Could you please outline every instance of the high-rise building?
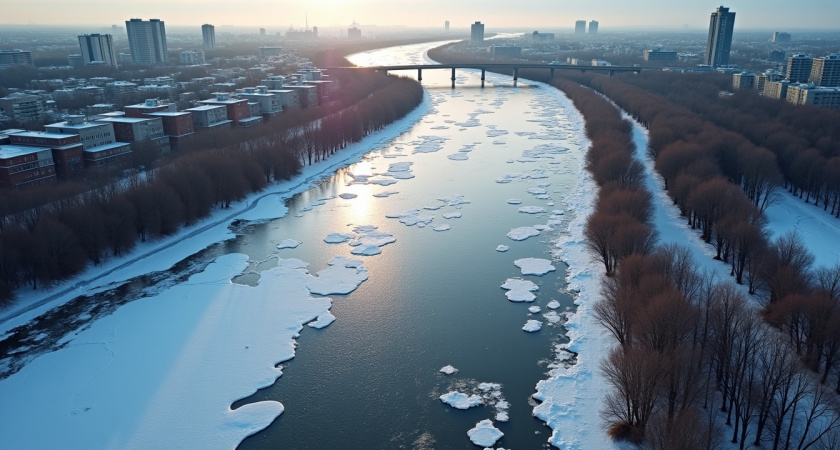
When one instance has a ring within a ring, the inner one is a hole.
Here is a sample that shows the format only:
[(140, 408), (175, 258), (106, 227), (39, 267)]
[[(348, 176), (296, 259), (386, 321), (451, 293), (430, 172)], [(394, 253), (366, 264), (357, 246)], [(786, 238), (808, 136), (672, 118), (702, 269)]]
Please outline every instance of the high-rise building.
[(116, 67), (117, 63), (116, 57), (113, 48), (113, 37), (109, 34), (99, 35), (101, 34), (92, 34), (88, 35), (79, 35), (78, 38), (82, 56), (85, 64), (105, 64)]
[(773, 43), (790, 42), (791, 38), (791, 34), (784, 32), (774, 32), (771, 38), (771, 42)]
[(484, 25), (480, 21), (476, 21), (475, 23), (471, 25), (471, 45), (482, 45), (484, 41)]
[(445, 27), (444, 27), (446, 32), (448, 32), (450, 28), (450, 23), (447, 19), (447, 21), (445, 21)]
[(598, 30), (599, 22), (595, 20), (593, 20), (589, 22), (589, 34), (597, 34)]
[(731, 47), (735, 16), (735, 12), (730, 12), (728, 8), (721, 6), (711, 13), (710, 23), (705, 56), (705, 64), (714, 67), (728, 65)]
[(790, 82), (808, 82), (810, 77), (814, 60), (813, 58), (801, 53), (790, 56), (788, 59), (785, 76)]
[(354, 40), (361, 39), (362, 35), (361, 29), (360, 29), (355, 26), (348, 28), (347, 34), (348, 32), (348, 39)]
[(586, 21), (584, 20), (577, 20), (575, 23), (575, 34), (585, 34), (586, 30)]
[[(204, 51), (214, 50), (216, 46), (215, 41), (215, 27), (210, 24), (204, 24), (201, 28), (202, 30)], [(264, 35), (264, 29), (262, 29), (262, 35)]]
[(32, 59), (31, 52), (17, 49), (15, 50), (0, 50), (0, 67), (8, 66), (18, 64), (25, 64), (32, 65)]
[(129, 46), (132, 58), (132, 62), (136, 64), (159, 64), (168, 62), (168, 54), (164, 22), (157, 19), (150, 19), (148, 22), (141, 19), (132, 19), (126, 22), (126, 28), (129, 42)]
[(832, 53), (825, 57), (814, 58), (809, 80), (817, 86), (830, 87), (836, 87), (840, 86), (840, 53)]
[(260, 35), (261, 36), (263, 36), (263, 38), (266, 34), (266, 30), (265, 28), (261, 28), (259, 29)]

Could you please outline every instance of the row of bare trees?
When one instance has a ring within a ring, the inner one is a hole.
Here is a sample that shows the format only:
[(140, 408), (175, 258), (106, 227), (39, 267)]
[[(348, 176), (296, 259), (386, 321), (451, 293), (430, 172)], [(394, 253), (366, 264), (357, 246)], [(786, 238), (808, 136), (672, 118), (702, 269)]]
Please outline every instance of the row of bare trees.
[[(728, 282), (719, 282), (699, 272), (687, 249), (674, 246), (657, 248), (653, 242), (638, 249), (609, 253), (596, 224), (617, 213), (634, 219), (623, 224), (613, 220), (607, 227), (627, 227), (627, 231), (614, 231), (612, 235), (624, 235), (634, 228), (634, 223), (647, 223), (653, 213), (649, 195), (637, 181), (631, 189), (617, 187), (616, 173), (598, 134), (629, 155), (629, 128), (622, 122), (616, 109), (592, 92), (565, 80), (555, 84), (568, 93), (585, 117), (592, 146), (587, 157), (588, 169), (602, 188), (586, 231), (589, 246), (613, 276), (606, 278), (602, 299), (593, 306), (595, 316), (619, 344), (602, 363), (602, 372), (612, 388), (603, 413), (612, 437), (643, 444), (655, 449), (689, 448), (706, 449), (720, 448), (724, 435), (718, 424), (723, 420), (731, 429), (731, 441), (743, 447), (752, 444), (781, 449), (832, 448), (840, 444), (840, 417), (836, 398), (824, 385), (830, 374), (840, 380), (836, 361), (840, 359), (840, 342), (831, 340), (830, 324), (840, 324), (840, 307), (835, 318), (834, 306), (826, 292), (840, 293), (840, 267), (811, 274), (811, 259), (795, 235), (787, 235), (767, 243), (761, 211), (736, 186), (716, 175), (690, 193), (689, 210), (700, 229), (708, 231), (721, 259), (731, 258), (733, 272), (748, 267), (755, 279), (750, 282), (768, 298), (790, 298), (803, 292), (824, 301), (780, 301), (766, 311), (779, 323), (776, 329), (767, 326), (739, 288)], [(746, 211), (759, 226), (760, 235), (751, 237), (726, 210)], [(695, 149), (674, 154), (674, 167), (689, 166), (700, 160)], [(746, 249), (748, 236), (762, 251), (752, 256)], [(634, 162), (625, 162), (623, 174), (633, 170)], [(825, 371), (821, 381), (808, 368)], [(787, 336), (799, 336), (799, 349), (792, 346), (798, 341)]]
[(720, 127), (741, 135), (754, 145), (765, 149), (775, 156), (785, 187), (805, 201), (819, 205), (840, 218), (840, 130), (836, 125), (840, 119), (840, 112), (811, 106), (794, 106), (785, 102), (761, 97), (753, 91), (741, 90), (722, 100), (716, 93), (728, 88), (729, 77), (689, 76), (664, 72), (646, 72), (637, 76), (616, 78), (652, 93), (658, 93)]
[(647, 254), (654, 248), (657, 237), (656, 229), (650, 224), (653, 208), (650, 195), (644, 184), (644, 168), (632, 154), (635, 148), (632, 138), (630, 123), (623, 119), (617, 109), (602, 97), (576, 83), (566, 80), (560, 80), (558, 85), (570, 98), (586, 118), (586, 134), (590, 141), (590, 147), (586, 155), (586, 167), (599, 187), (599, 195), (594, 214), (589, 217), (585, 230), (588, 246), (604, 266), (607, 274), (611, 274), (623, 258), (633, 254)]
[(405, 115), (423, 100), (422, 88), (413, 80), (370, 73), (355, 75), (359, 77), (371, 76), (379, 86), (354, 104), (302, 128), (296, 123), (273, 123), (245, 133), (237, 129), (200, 134), (178, 158), (156, 170), (127, 179), (109, 179), (91, 190), (80, 184), (66, 183), (49, 189), (8, 192), (0, 201), (0, 303), (7, 304), (13, 299), (14, 290), (29, 286), (33, 288), (72, 276), (91, 263), (98, 264), (108, 257), (125, 254), (139, 242), (170, 235), (206, 216), (218, 208), (227, 208), (250, 193), (257, 192), (273, 181), (287, 179), (297, 173), (303, 164), (318, 161)]

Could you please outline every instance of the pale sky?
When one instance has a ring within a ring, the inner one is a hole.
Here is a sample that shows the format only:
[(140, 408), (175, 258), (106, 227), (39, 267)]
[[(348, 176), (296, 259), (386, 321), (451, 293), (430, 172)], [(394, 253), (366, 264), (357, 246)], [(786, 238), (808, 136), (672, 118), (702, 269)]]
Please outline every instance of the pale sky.
[[(296, 1), (258, 0), (0, 0), (0, 24), (124, 25), (125, 20), (132, 18), (158, 18), (170, 26), (210, 24), (265, 27), (273, 32), (287, 29), (290, 25), (303, 28), (307, 17), (310, 25), (326, 27), (337, 25), (344, 26), (354, 22), (386, 26), (403, 25), (411, 27), (442, 28), (445, 20), (449, 20), (452, 28), (465, 28), (475, 21), (482, 21), (488, 29), (512, 27), (572, 28), (575, 19), (598, 20), (603, 33), (612, 28), (637, 28), (700, 29), (708, 27), (709, 15), (720, 3), (692, 0), (480, 0), (300, 0)], [(735, 29), (840, 29), (840, 0), (734, 0), (723, 4), (736, 13)]]

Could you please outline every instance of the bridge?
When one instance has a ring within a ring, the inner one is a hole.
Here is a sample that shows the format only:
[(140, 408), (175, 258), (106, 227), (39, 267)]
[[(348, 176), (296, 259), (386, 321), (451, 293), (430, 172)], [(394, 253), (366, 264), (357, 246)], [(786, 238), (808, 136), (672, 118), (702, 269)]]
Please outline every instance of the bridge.
[(556, 70), (575, 70), (583, 72), (589, 71), (594, 72), (603, 72), (612, 75), (616, 73), (629, 72), (640, 73), (644, 68), (636, 66), (591, 66), (547, 64), (511, 63), (456, 63), (452, 64), (433, 64), (378, 66), (361, 67), (357, 66), (333, 67), (323, 68), (327, 70), (372, 70), (384, 72), (406, 70), (417, 70), (417, 79), (422, 83), (422, 70), (451, 70), (452, 87), (455, 88), (455, 77), (456, 69), (468, 69), (481, 70), (481, 86), (484, 87), (486, 71), (497, 72), (512, 71), (514, 85), (518, 81), (519, 69), (534, 69), (549, 70), (552, 79)]

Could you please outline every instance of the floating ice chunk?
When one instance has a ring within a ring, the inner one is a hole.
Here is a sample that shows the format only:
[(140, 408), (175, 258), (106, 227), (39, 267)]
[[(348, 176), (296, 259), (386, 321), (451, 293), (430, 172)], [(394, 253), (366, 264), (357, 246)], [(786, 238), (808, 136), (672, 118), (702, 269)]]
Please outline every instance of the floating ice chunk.
[(450, 230), (451, 228), (451, 226), (447, 224), (441, 224), (443, 225), (438, 225), (433, 227), (433, 230), (438, 232)]
[(538, 214), (546, 212), (545, 208), (537, 206), (525, 206), (520, 208), (519, 207), (518, 212), (522, 213), (531, 214)]
[(402, 223), (408, 226), (419, 225), (417, 226), (423, 227), (427, 225), (433, 221), (434, 217), (432, 216), (421, 215), (420, 210), (416, 209), (396, 214), (386, 214), (386, 218), (396, 218)]
[(368, 279), (368, 273), (358, 260), (337, 256), (328, 263), (329, 267), (317, 273), (317, 277), (310, 277), (306, 282), (306, 287), (312, 294), (319, 295), (348, 294), (354, 290), (364, 281)]
[(343, 193), (338, 195), (343, 199), (352, 199), (357, 197), (359, 195), (352, 193)]
[(423, 209), (428, 210), (437, 210), (441, 209), (444, 205), (431, 205), (429, 206), (424, 206)]
[(525, 258), (523, 259), (514, 260), (514, 265), (520, 268), (522, 275), (536, 275), (540, 276), (557, 269), (552, 265), (550, 260), (538, 258)]
[(537, 314), (537, 313), (541, 312), (541, 308), (538, 306), (535, 305), (528, 308), (529, 312), (533, 314)]
[(447, 404), (454, 408), (464, 410), (483, 404), (481, 396), (475, 394), (468, 396), (467, 395), (456, 391), (452, 391), (439, 397), (442, 402)]
[(366, 256), (372, 256), (376, 255), (381, 254), (381, 248), (375, 245), (362, 245), (352, 248), (351, 253), (355, 255)]
[(556, 309), (560, 307), (561, 306), (559, 302), (555, 300), (551, 300), (546, 306), (551, 309)]
[(505, 434), (494, 427), (492, 421), (488, 418), (477, 423), (475, 427), (467, 432), (470, 439), (474, 444), (483, 447), (491, 447)]
[(539, 225), (534, 225), (533, 228), (539, 231), (553, 231), (553, 227), (552, 229), (549, 225), (541, 224), (537, 224)]
[(551, 198), (551, 196), (547, 194), (538, 194), (540, 195), (535, 195), (535, 198), (541, 200), (550, 200)]
[(506, 203), (513, 205), (521, 204), (523, 200), (519, 199), (510, 199), (506, 201), (508, 202)]
[(558, 323), (562, 318), (556, 311), (550, 311), (546, 313), (543, 316), (549, 323), (554, 324)]
[(462, 217), (462, 213), (460, 212), (452, 212), (450, 213), (446, 213), (441, 216), (446, 219), (451, 219), (460, 218)]
[(537, 285), (529, 280), (512, 278), (507, 280), (501, 287), (501, 288), (509, 291), (504, 294), (512, 302), (530, 302), (534, 301), (536, 297), (532, 292), (540, 289)]
[(396, 236), (390, 233), (376, 230), (367, 230), (358, 233), (361, 233), (348, 244), (354, 247), (360, 247), (372, 246), (381, 247), (388, 244), (396, 242)]
[(296, 248), (300, 243), (297, 241), (293, 239), (286, 239), (279, 242), (276, 247), (277, 249)]
[(378, 179), (370, 182), (370, 183), (382, 186), (388, 186), (397, 183), (397, 180), (393, 179)]
[(440, 371), (441, 372), (447, 375), (451, 375), (459, 371), (451, 365), (448, 365), (441, 368)]
[(530, 187), (532, 188), (528, 188), (526, 192), (533, 195), (542, 195), (547, 193), (547, 189), (540, 187)]
[(328, 310), (318, 316), (316, 320), (307, 325), (313, 328), (320, 329), (324, 328), (329, 325), (335, 320), (335, 316), (333, 316)]
[(495, 183), (503, 184), (511, 183), (512, 179), (506, 178), (500, 178), (495, 180), (497, 182)]
[(373, 194), (373, 197), (382, 198), (386, 198), (392, 195), (394, 195), (398, 193), (399, 192), (393, 191), (383, 191), (383, 192), (375, 194)]
[(505, 163), (511, 164), (515, 163), (515, 160), (511, 159), (509, 159), (505, 161), (507, 162)]
[(501, 252), (505, 252), (509, 250), (509, 246), (503, 245), (498, 245), (496, 249), (496, 251)]
[(463, 195), (452, 195), (450, 196), (438, 197), (437, 200), (444, 202), (448, 206), (456, 207), (465, 204), (472, 203), (468, 200), (465, 200)]
[(521, 241), (540, 234), (540, 230), (539, 230), (534, 227), (519, 227), (511, 230), (507, 235), (507, 237), (513, 240), (517, 241)]
[(468, 155), (465, 153), (453, 153), (455, 154), (448, 155), (447, 158), (451, 160), (458, 161), (465, 161), (469, 159)]
[(420, 136), (419, 141), (414, 141), (410, 143), (414, 146), (413, 153), (427, 153), (436, 152), (440, 150), (447, 139), (446, 137), (434, 136)]
[(528, 320), (524, 326), (522, 328), (523, 331), (530, 332), (535, 332), (540, 330), (542, 326), (542, 322), (538, 320)]
[(492, 138), (508, 134), (508, 130), (492, 129), (486, 132), (486, 136)]
[(560, 210), (553, 210), (552, 213), (554, 215), (564, 215), (565, 213), (564, 211)]

